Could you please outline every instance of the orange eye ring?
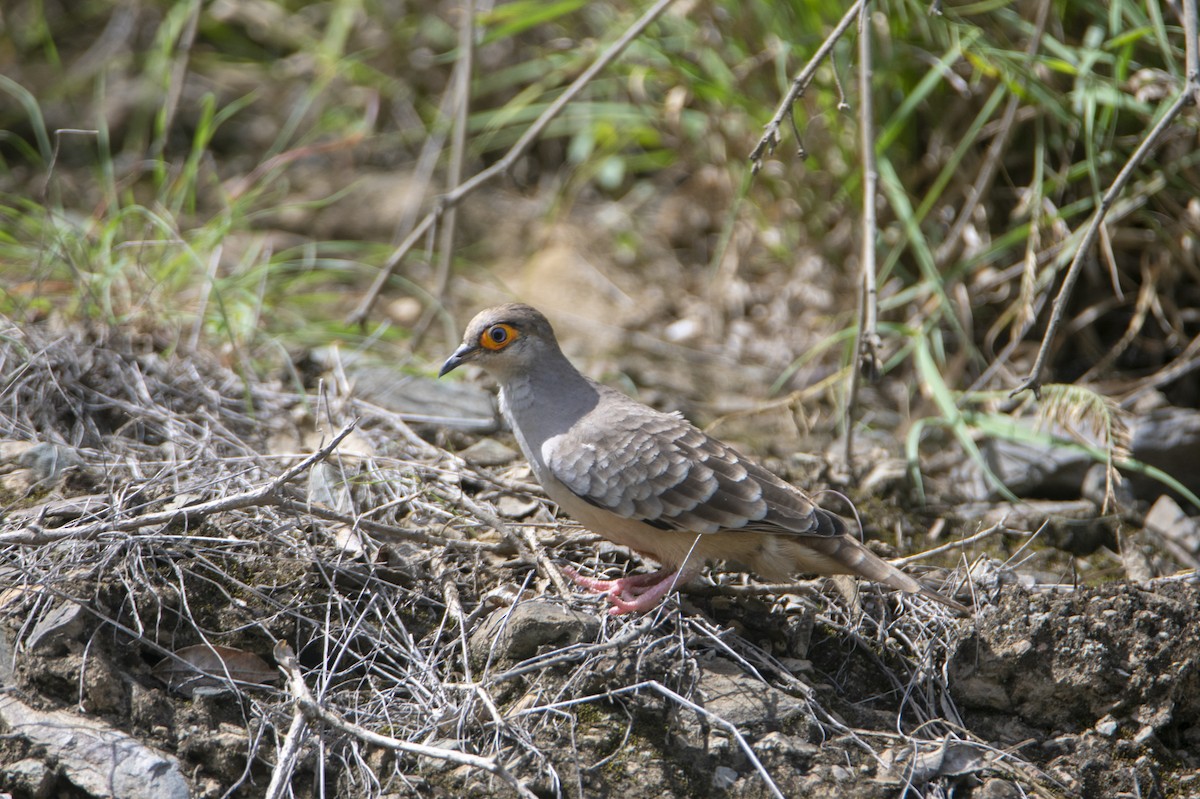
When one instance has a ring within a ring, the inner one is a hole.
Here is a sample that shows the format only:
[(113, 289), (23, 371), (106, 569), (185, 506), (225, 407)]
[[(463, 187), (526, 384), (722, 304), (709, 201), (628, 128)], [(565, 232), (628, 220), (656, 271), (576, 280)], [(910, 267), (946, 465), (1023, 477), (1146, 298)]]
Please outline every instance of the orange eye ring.
[(498, 351), (505, 348), (519, 337), (519, 332), (513, 327), (506, 323), (498, 323), (488, 327), (480, 336), (479, 343), (485, 350)]

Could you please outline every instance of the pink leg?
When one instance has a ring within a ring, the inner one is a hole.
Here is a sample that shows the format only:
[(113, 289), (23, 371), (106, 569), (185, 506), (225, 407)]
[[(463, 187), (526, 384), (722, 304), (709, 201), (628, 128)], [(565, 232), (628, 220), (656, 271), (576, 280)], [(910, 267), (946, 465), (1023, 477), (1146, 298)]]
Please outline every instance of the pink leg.
[(679, 570), (664, 567), (652, 572), (611, 580), (599, 580), (581, 576), (572, 568), (566, 567), (562, 570), (571, 579), (579, 585), (593, 592), (606, 594), (611, 605), (610, 614), (619, 615), (631, 612), (643, 612), (651, 609), (657, 605), (675, 584), (685, 584), (693, 575), (689, 572), (680, 574)]

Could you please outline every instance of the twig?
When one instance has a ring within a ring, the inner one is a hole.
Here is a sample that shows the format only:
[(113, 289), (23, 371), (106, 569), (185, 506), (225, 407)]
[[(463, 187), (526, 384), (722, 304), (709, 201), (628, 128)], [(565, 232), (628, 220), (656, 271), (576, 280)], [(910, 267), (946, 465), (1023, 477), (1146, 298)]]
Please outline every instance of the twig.
[[(449, 210), (486, 183), (509, 170), (540, 135), (554, 118), (605, 68), (621, 54), (625, 48), (671, 5), (674, 0), (658, 0), (629, 29), (594, 62), (539, 116), (500, 160), (438, 199), (434, 206), (397, 248), (382, 267), (383, 276), (389, 276), (431, 226)], [(378, 296), (378, 291), (370, 291), (348, 318), (349, 324), (363, 324)], [(375, 286), (381, 286), (383, 281), (377, 280)]]
[(350, 722), (321, 706), (312, 695), (305, 682), (294, 652), (286, 642), (281, 641), (276, 644), (273, 655), (287, 681), (287, 690), (297, 707), (308, 721), (318, 722), (371, 745), (420, 757), (430, 758), (485, 771), (498, 777), (513, 788), (519, 796), (529, 799), (536, 799), (536, 795), (515, 777), (494, 757), (483, 757), (453, 750), (405, 741), (378, 733)]
[(513, 532), (511, 525), (464, 493), (460, 497), (461, 504), (472, 514), (485, 522), (499, 533), (532, 561), (540, 573), (552, 582), (561, 595), (568, 596), (572, 593), (572, 589), (559, 568), (549, 559), (541, 545), (532, 534), (528, 527), (522, 526), (520, 533)]
[(1200, 108), (1200, 21), (1197, 10), (1197, 0), (1182, 0), (1185, 43), (1185, 78), (1188, 84), (1184, 91), (1190, 91), (1193, 96), (1193, 104)]
[(47, 530), (34, 523), (12, 532), (0, 534), (0, 545), (38, 545), (70, 539), (87, 540), (109, 533), (130, 531), (149, 526), (167, 526), (177, 523), (194, 521), (211, 514), (265, 504), (282, 504), (282, 488), (290, 480), (316, 463), (328, 457), (340, 443), (358, 425), (356, 420), (346, 425), (326, 446), (315, 452), (267, 483), (254, 489), (209, 501), (157, 513), (151, 513), (127, 519), (68, 526)]
[(272, 772), (272, 776), (265, 795), (265, 799), (282, 799), (291, 782), (306, 726), (304, 714), (297, 706), (294, 712), (291, 724), (285, 738), (283, 746), (279, 752), (276, 765)]
[(499, 552), (507, 549), (511, 551), (511, 545), (440, 537), (339, 512), (321, 505), (312, 504), (304, 498), (284, 495), (271, 498), (272, 503), (284, 509), (305, 513), (324, 520), (343, 524), (349, 527), (356, 527), (386, 541), (409, 541), (426, 545), (456, 547), (487, 552)]
[(950, 550), (965, 547), (983, 540), (999, 533), (1014, 532), (1001, 522), (993, 525), (967, 538), (951, 541), (937, 547), (905, 557), (889, 560), (891, 564), (899, 567), (916, 561), (923, 560)]
[(876, 163), (871, 82), (873, 74), (870, 30), (869, 7), (865, 2), (861, 7), (858, 44), (859, 62), (859, 132), (863, 177), (863, 215), (861, 229), (861, 271), (858, 326), (856, 330), (854, 356), (858, 366), (850, 369), (850, 382), (844, 415), (845, 433), (845, 460), (848, 468), (853, 469), (853, 432), (854, 412), (861, 378), (877, 379), (879, 369), (879, 340), (877, 326), (876, 227), (876, 207), (878, 176)]
[[(641, 686), (656, 692), (703, 717), (710, 723), (723, 729), (732, 737), (763, 780), (770, 793), (778, 799), (785, 798), (757, 756), (752, 747), (734, 724), (689, 700), (655, 680), (650, 680)], [(614, 691), (613, 694), (627, 692), (640, 686), (631, 686), (623, 691)]]
[(594, 702), (600, 699), (609, 699), (626, 694), (636, 694), (644, 690), (649, 690), (694, 712), (730, 735), (762, 779), (771, 795), (779, 799), (785, 798), (755, 753), (753, 748), (736, 725), (707, 709), (689, 700), (656, 680), (645, 680), (634, 684), (611, 690), (603, 694), (575, 698), (521, 711), (521, 715), (544, 712)]
[(1179, 378), (1200, 368), (1200, 334), (1194, 337), (1180, 354), (1169, 363), (1153, 374), (1139, 381), (1139, 387), (1120, 401), (1120, 406), (1127, 410), (1131, 408), (1138, 398), (1162, 385), (1173, 382)]
[[(455, 93), (454, 121), (450, 145), (450, 157), (446, 179), (447, 187), (452, 190), (459, 185), (462, 179), (466, 135), (469, 119), (473, 65), (475, 30), (475, 0), (463, 0), (463, 18), (460, 22), (459, 39), (460, 58), (454, 71)], [(448, 289), (453, 259), (457, 216), (456, 208), (452, 207), (446, 211), (444, 222), (439, 231), (438, 260), (432, 293), (435, 300), (426, 306), (412, 333), (411, 350), (416, 350), (436, 315)]]
[(631, 624), (619, 635), (607, 641), (576, 648), (568, 648), (564, 651), (550, 653), (541, 659), (536, 658), (524, 662), (517, 666), (485, 680), (488, 685), (494, 685), (517, 678), (526, 674), (570, 663), (584, 661), (610, 649), (619, 648), (636, 640), (657, 624), (657, 618), (647, 615), (635, 623)]
[[(1126, 163), (1104, 195), (1089, 222), (1058, 293), (1053, 302), (1051, 315), (1034, 364), (1029, 376), (1010, 393), (1010, 397), (1031, 389), (1039, 399), (1042, 377), (1049, 353), (1082, 267), (1108, 211), (1133, 176), (1137, 169), (1157, 143), (1159, 138), (1184, 108), (1193, 102), (1194, 87), (1190, 83), (1181, 91)], [(1189, 51), (1197, 45), (1192, 40), (1189, 44)], [(1193, 7), (1195, 0), (1188, 0)]]
[(783, 122), (789, 115), (793, 106), (804, 93), (820, 65), (829, 55), (837, 42), (858, 16), (865, 5), (866, 0), (857, 0), (844, 15), (831, 34), (827, 37), (807, 64), (794, 79), (788, 92), (780, 104), (775, 114), (765, 127), (764, 134), (749, 156), (752, 166), (752, 173), (756, 174), (761, 169), (763, 158), (772, 154), (781, 139), (779, 131)]

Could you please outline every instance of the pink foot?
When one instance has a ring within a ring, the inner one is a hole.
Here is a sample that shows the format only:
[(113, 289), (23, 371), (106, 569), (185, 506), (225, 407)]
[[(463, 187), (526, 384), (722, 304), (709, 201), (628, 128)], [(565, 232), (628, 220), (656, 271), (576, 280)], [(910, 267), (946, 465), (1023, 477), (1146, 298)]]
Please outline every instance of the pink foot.
[(564, 567), (563, 571), (572, 581), (594, 593), (606, 594), (612, 607), (609, 612), (612, 616), (633, 612), (644, 612), (656, 607), (676, 583), (683, 583), (690, 579), (690, 575), (680, 575), (679, 569), (660, 568), (654, 572), (641, 574), (610, 580), (600, 580), (579, 575), (577, 571), (570, 567)]

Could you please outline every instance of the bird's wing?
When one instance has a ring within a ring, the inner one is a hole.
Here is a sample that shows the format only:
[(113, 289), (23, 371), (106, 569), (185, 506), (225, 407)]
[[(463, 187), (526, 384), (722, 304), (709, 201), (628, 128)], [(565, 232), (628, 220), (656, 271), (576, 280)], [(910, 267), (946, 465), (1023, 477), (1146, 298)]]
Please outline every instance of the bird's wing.
[(659, 528), (704, 533), (737, 530), (819, 537), (842, 535), (846, 527), (840, 519), (819, 509), (800, 491), (677, 416), (659, 413), (614, 391), (568, 431), (543, 443), (542, 458), (555, 478), (584, 501), (627, 518), (633, 518)]

